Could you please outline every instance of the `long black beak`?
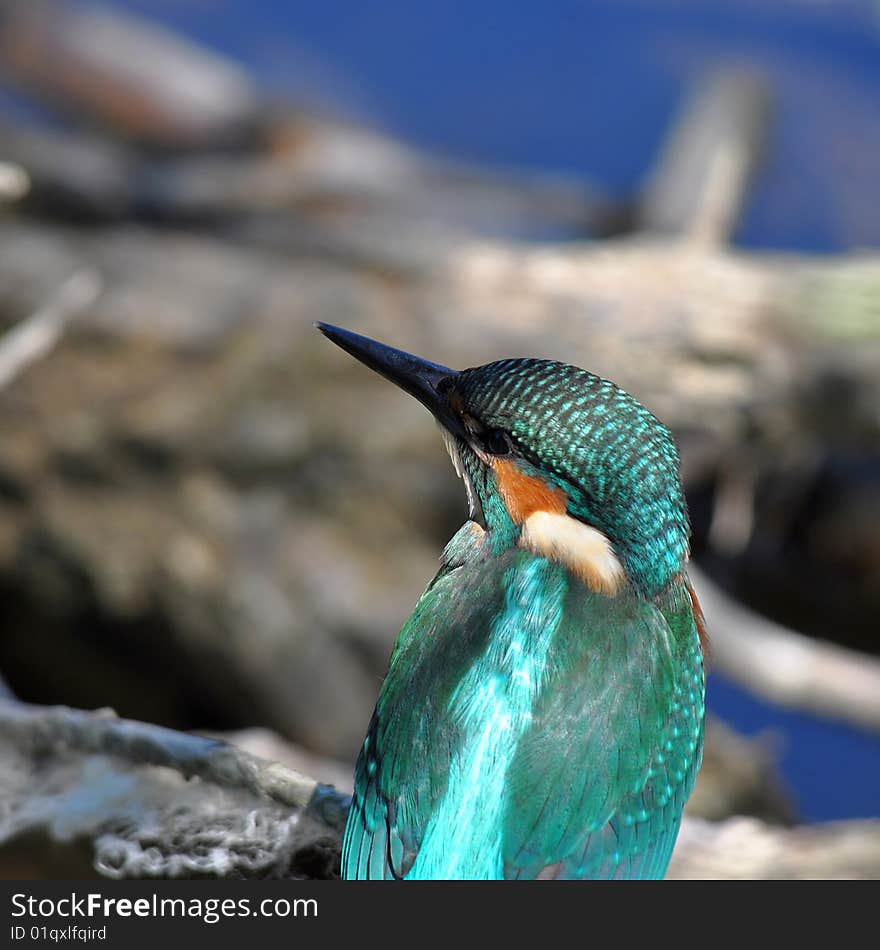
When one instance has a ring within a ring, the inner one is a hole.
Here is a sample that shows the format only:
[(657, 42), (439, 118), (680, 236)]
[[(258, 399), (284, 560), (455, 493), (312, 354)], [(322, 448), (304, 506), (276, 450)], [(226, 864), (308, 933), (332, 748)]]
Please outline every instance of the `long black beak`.
[(422, 359), (369, 338), (329, 324), (319, 322), (314, 325), (329, 339), (358, 360), (419, 400), (437, 419), (444, 427), (457, 436), (466, 437), (461, 421), (452, 409), (446, 395), (439, 389), (442, 382), (458, 375), (457, 371)]

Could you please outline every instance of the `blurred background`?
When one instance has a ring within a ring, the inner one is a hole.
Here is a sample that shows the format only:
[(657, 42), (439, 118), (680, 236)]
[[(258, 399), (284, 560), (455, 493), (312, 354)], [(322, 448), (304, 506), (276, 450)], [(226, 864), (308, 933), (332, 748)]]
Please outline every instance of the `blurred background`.
[[(707, 760), (689, 811), (713, 822), (745, 814), (782, 827), (880, 817), (880, 151), (880, 5), (874, 0), (560, 0), (556, 3), (248, 2), (241, 0), (0, 0), (0, 665), (10, 707), (23, 703), (97, 709), (179, 730), (214, 733), (345, 789), (396, 635), (466, 511), (464, 495), (425, 411), (320, 339), (311, 322), (334, 322), (455, 367), (518, 354), (560, 358), (614, 379), (650, 406), (678, 435), (693, 526), (696, 576), (712, 639)], [(19, 821), (24, 792), (1, 784), (0, 845), (37, 833), (58, 801)], [(880, 846), (856, 868), (829, 869), (840, 876), (880, 874)], [(58, 865), (30, 855), (22, 867), (51, 876)], [(21, 733), (9, 729), (6, 754), (23, 755)]]

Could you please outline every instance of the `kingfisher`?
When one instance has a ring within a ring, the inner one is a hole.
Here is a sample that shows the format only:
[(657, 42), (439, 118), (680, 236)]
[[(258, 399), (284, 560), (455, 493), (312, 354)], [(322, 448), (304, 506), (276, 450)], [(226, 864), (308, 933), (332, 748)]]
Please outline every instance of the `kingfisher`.
[(344, 879), (656, 879), (664, 876), (703, 754), (705, 623), (687, 574), (690, 528), (680, 477), (678, 449), (670, 432), (648, 409), (612, 382), (563, 362), (531, 358), (504, 359), (458, 372), (339, 327), (321, 323), (316, 328), (342, 349), (419, 400), (433, 414), (467, 495), (469, 517), (443, 550), (439, 568), (398, 636), (356, 766), (354, 793), (343, 839), (341, 874)]

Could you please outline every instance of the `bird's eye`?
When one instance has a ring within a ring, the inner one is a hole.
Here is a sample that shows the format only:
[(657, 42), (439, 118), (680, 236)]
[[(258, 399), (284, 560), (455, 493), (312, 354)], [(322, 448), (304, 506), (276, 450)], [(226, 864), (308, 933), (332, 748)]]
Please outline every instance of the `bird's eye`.
[(483, 439), (486, 450), (491, 454), (497, 456), (501, 456), (509, 454), (512, 450), (511, 443), (508, 435), (502, 430), (498, 429), (488, 430)]

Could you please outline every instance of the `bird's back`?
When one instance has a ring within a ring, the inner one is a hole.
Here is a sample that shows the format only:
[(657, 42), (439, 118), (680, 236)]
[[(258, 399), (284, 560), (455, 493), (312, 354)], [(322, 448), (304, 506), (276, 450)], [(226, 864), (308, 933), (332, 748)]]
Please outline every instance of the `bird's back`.
[(701, 757), (704, 685), (701, 649), (685, 580), (677, 579), (651, 601), (624, 585), (613, 597), (593, 592), (560, 565), (516, 547), (490, 557), (481, 548), (478, 529), (469, 523), (448, 546), (441, 569), (400, 634), (357, 766), (355, 793), (344, 840), (342, 871), (344, 878), (520, 878), (663, 877)]

